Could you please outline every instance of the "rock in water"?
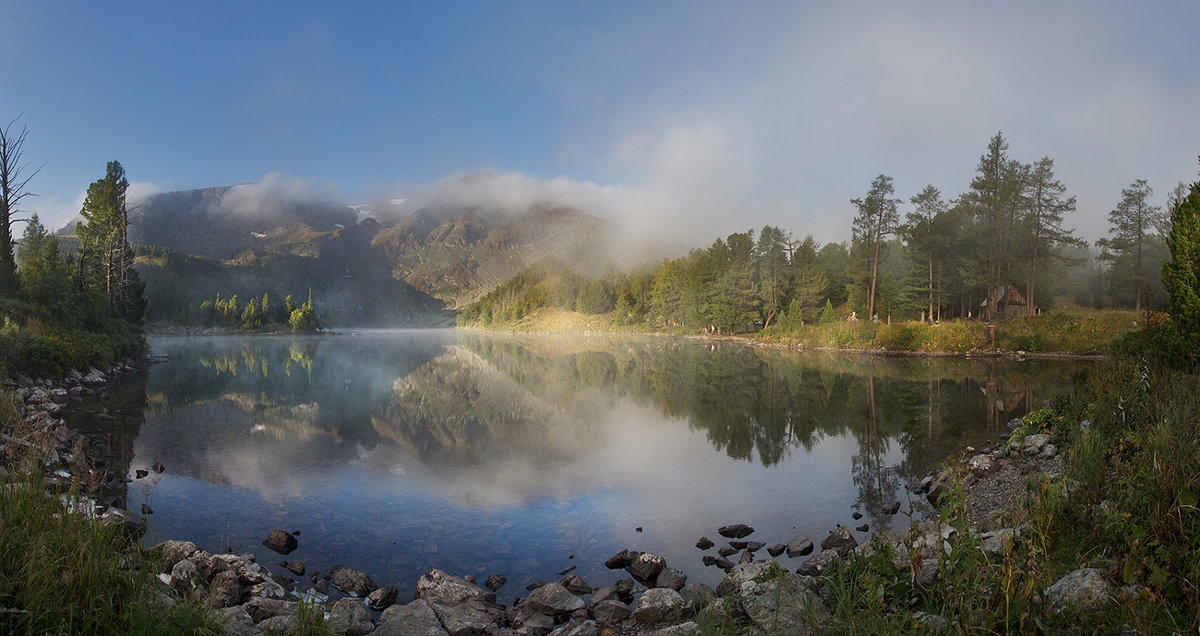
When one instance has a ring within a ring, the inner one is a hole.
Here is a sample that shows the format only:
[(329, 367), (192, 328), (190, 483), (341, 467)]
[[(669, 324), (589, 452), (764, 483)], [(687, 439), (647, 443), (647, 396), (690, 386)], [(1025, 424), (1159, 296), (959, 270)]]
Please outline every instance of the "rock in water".
[(698, 549), (705, 550), (710, 548), (714, 546), (714, 544), (707, 536), (702, 536), (696, 543), (695, 545)]
[(814, 548), (813, 542), (809, 538), (804, 535), (799, 535), (786, 545), (786, 550), (788, 558), (799, 556), (803, 556), (811, 553)]
[(395, 585), (389, 585), (375, 590), (368, 594), (368, 606), (374, 610), (382, 610), (394, 604), (398, 594), (398, 590)]
[(267, 539), (262, 542), (263, 545), (275, 551), (286, 555), (293, 551), (298, 547), (298, 543), (294, 536), (282, 530), (276, 529), (271, 531)]
[(160, 462), (156, 462), (150, 467), (154, 472), (160, 474), (165, 471), (165, 467)]
[(901, 501), (894, 501), (889, 507), (884, 510), (885, 514), (894, 515), (898, 513), (900, 509), (901, 505)]
[(767, 548), (768, 554), (772, 557), (778, 557), (786, 550), (786, 546), (783, 544), (776, 544)]
[(550, 583), (533, 591), (524, 601), (531, 607), (541, 613), (550, 616), (559, 616), (572, 613), (577, 610), (586, 608), (585, 602), (559, 583)]
[(647, 553), (643, 553), (636, 556), (627, 569), (632, 576), (640, 582), (645, 583), (652, 584), (655, 580), (657, 576), (665, 567), (665, 559), (657, 555)]
[(605, 561), (605, 566), (609, 569), (620, 569), (627, 568), (633, 560), (640, 552), (630, 550), (626, 549), (614, 555)]
[(734, 538), (738, 539), (746, 537), (754, 532), (754, 528), (747, 525), (739, 523), (740, 524), (732, 524), (724, 526), (718, 529), (718, 533), (722, 536), (729, 538)]
[(504, 586), (508, 580), (505, 576), (498, 574), (491, 574), (485, 581), (485, 587), (493, 592)]
[(667, 588), (654, 588), (646, 591), (638, 601), (632, 615), (633, 619), (639, 623), (648, 624), (654, 624), (675, 621), (682, 617), (690, 608), (690, 603), (674, 590)]
[(835, 550), (840, 554), (844, 553), (857, 546), (857, 542), (845, 526), (838, 525), (837, 529), (830, 533), (821, 543), (821, 547), (825, 550)]
[(378, 588), (374, 581), (365, 573), (355, 570), (347, 568), (341, 568), (334, 573), (332, 582), (334, 586), (349, 594), (353, 594), (359, 597), (365, 597)]

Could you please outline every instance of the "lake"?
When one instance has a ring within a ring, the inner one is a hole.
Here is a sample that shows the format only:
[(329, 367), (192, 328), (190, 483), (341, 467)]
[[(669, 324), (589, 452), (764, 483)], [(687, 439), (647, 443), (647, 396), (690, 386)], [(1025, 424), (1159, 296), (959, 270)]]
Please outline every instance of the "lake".
[[(504, 574), (510, 581), (498, 594), (505, 603), (533, 580), (554, 581), (568, 567), (595, 587), (628, 575), (603, 568), (604, 559), (625, 548), (655, 552), (694, 580), (716, 585), (723, 572), (703, 565), (695, 541), (704, 534), (721, 545), (718, 526), (744, 522), (757, 529), (748, 539), (783, 544), (802, 533), (818, 542), (837, 525), (871, 525), (855, 537), (908, 525), (907, 516), (883, 513), (894, 500), (911, 509), (904, 487), (964, 447), (991, 445), (1010, 419), (1022, 415), (1088, 373), (1090, 363), (1055, 360), (909, 358), (789, 351), (652, 336), (505, 335), (463, 330), (361, 331), (329, 336), (223, 336), (199, 338), (151, 338), (151, 348), (170, 360), (109, 384), (107, 401), (96, 397), (74, 405), (70, 424), (108, 439), (109, 465), (128, 474), (127, 508), (150, 505), (150, 538), (188, 538), (209, 551), (249, 551), (280, 574), (279, 560), (300, 560), (312, 571), (338, 564), (366, 571), (380, 585), (397, 584), (402, 599), (411, 598), (419, 576), (433, 566), (458, 575)], [(260, 543), (275, 528), (299, 532), (299, 548), (285, 558)], [(163, 463), (165, 472), (136, 480), (134, 471)], [(105, 407), (116, 421), (96, 420), (91, 413)], [(913, 513), (926, 514), (922, 498), (912, 497)], [(793, 570), (804, 558), (782, 559)]]

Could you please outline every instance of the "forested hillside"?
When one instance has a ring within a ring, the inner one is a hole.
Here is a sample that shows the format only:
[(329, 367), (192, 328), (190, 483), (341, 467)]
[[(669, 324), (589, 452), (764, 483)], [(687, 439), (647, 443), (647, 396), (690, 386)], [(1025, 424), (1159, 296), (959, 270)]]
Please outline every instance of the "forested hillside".
[[(785, 329), (817, 321), (859, 319), (936, 321), (997, 315), (1030, 316), (1065, 306), (1100, 308), (1140, 307), (1146, 299), (1162, 307), (1167, 300), (1160, 276), (1167, 226), (1162, 206), (1153, 205), (1153, 191), (1143, 179), (1126, 188), (1110, 214), (1111, 232), (1092, 249), (1070, 228), (1076, 200), (1055, 174), (1053, 159), (1045, 156), (1029, 164), (1010, 157), (1006, 140), (999, 133), (991, 139), (965, 192), (951, 197), (929, 184), (905, 199), (899, 196), (891, 176), (878, 175), (863, 196), (848, 201), (857, 214), (848, 224), (852, 240), (825, 244), (774, 226), (729, 235), (684, 256), (619, 271), (611, 267), (603, 276), (588, 276), (565, 263), (546, 260), (526, 270), (459, 312), (460, 325), (510, 323), (542, 307), (610, 316), (619, 324), (701, 329), (723, 333), (747, 333), (778, 325)], [(1184, 191), (1177, 187), (1166, 202), (1169, 209)]]

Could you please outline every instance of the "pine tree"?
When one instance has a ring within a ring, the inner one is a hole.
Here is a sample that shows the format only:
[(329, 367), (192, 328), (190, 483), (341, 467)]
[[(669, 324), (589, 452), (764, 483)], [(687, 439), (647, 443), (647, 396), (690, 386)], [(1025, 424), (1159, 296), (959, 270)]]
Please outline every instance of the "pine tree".
[(1194, 358), (1200, 357), (1200, 287), (1200, 181), (1192, 184), (1186, 197), (1180, 198), (1170, 211), (1171, 227), (1166, 240), (1171, 257), (1163, 264), (1162, 273), (1163, 281), (1171, 297), (1170, 313), (1174, 324), (1184, 339), (1185, 349)]
[(897, 209), (900, 199), (890, 198), (894, 193), (892, 177), (881, 174), (874, 179), (866, 197), (861, 199), (854, 199), (850, 201), (860, 210), (853, 223), (854, 244), (865, 247), (873, 244), (874, 248), (871, 264), (871, 280), (868, 304), (868, 316), (875, 316), (876, 289), (882, 240), (884, 235), (894, 233), (899, 223), (899, 217)]
[(1160, 207), (1149, 204), (1154, 192), (1145, 179), (1138, 179), (1122, 191), (1122, 198), (1115, 209), (1109, 212), (1110, 236), (1097, 240), (1097, 245), (1103, 249), (1100, 258), (1110, 264), (1110, 279), (1114, 287), (1122, 287), (1137, 309), (1141, 309), (1142, 290), (1149, 281), (1149, 261), (1161, 243), (1156, 230), (1164, 225), (1165, 216)]

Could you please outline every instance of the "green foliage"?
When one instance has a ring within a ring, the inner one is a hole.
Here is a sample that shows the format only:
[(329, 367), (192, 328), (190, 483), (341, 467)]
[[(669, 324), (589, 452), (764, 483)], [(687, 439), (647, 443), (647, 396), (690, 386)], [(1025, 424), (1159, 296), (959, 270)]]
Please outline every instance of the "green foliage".
[(198, 605), (186, 602), (165, 606), (156, 597), (158, 590), (151, 561), (133, 558), (144, 565), (129, 570), (124, 562), (131, 549), (115, 527), (103, 527), (69, 510), (66, 500), (46, 496), (38, 475), (23, 475), (0, 491), (0, 510), (4, 510), (0, 533), (0, 600), (7, 611), (0, 613), (0, 632), (11, 634), (53, 633), (76, 634), (178, 633), (219, 634), (220, 629)]
[(1176, 202), (1170, 213), (1171, 227), (1167, 242), (1171, 258), (1163, 264), (1162, 273), (1163, 281), (1171, 296), (1170, 312), (1173, 325), (1180, 335), (1183, 350), (1192, 360), (1200, 359), (1200, 181), (1191, 185), (1187, 196)]
[(293, 333), (310, 333), (315, 332), (320, 328), (316, 316), (310, 291), (308, 299), (303, 305), (292, 312), (289, 318), (289, 325)]

